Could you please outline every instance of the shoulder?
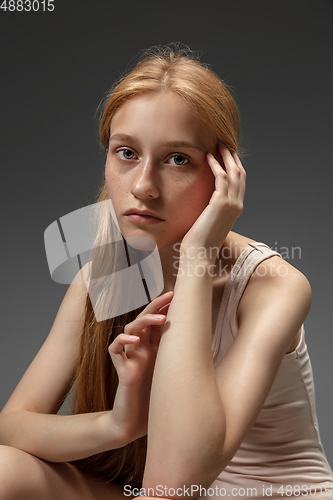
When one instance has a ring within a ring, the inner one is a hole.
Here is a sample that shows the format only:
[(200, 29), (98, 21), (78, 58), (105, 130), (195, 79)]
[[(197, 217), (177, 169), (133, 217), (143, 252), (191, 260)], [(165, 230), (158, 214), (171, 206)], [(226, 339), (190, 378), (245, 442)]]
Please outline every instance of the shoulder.
[(238, 313), (239, 317), (246, 315), (255, 305), (259, 308), (268, 307), (278, 309), (282, 315), (286, 311), (297, 316), (302, 317), (304, 321), (311, 307), (312, 295), (311, 285), (305, 275), (279, 256), (270, 256), (259, 264), (255, 269), (246, 287), (238, 308)]
[[(312, 294), (310, 284), (305, 275), (282, 258), (275, 255), (269, 256), (256, 266), (246, 286), (238, 307), (238, 315), (249, 311), (255, 302), (264, 303), (275, 301), (280, 302), (288, 301), (296, 307), (304, 311), (305, 317), (310, 309)], [(225, 265), (231, 269), (243, 251), (252, 243), (257, 244), (257, 241), (234, 232), (230, 232), (221, 250), (221, 255)]]
[(249, 285), (248, 289), (260, 289), (262, 288), (268, 291), (271, 289), (275, 289), (278, 291), (289, 294), (293, 294), (298, 293), (302, 295), (311, 297), (311, 287), (308, 280), (304, 274), (279, 256), (273, 255), (262, 261), (255, 269), (249, 281)]
[(67, 337), (72, 336), (79, 338), (84, 324), (86, 304), (88, 292), (86, 283), (89, 275), (89, 265), (85, 265), (76, 275), (69, 286), (60, 305), (52, 328), (48, 337), (58, 336), (62, 331)]
[(90, 261), (84, 265), (79, 271), (74, 278), (71, 284), (74, 285), (81, 285), (88, 282), (90, 278), (91, 268), (91, 261)]
[[(255, 286), (262, 287), (274, 286), (283, 288), (285, 290), (289, 289), (292, 291), (299, 289), (303, 290), (306, 294), (311, 295), (311, 288), (309, 282), (304, 274), (290, 264), (280, 256), (272, 255), (268, 255), (264, 260), (257, 265), (250, 279), (251, 288)], [(221, 250), (222, 257), (229, 261), (230, 265), (234, 264), (242, 252), (252, 243), (257, 245), (258, 241), (234, 232), (230, 232)]]

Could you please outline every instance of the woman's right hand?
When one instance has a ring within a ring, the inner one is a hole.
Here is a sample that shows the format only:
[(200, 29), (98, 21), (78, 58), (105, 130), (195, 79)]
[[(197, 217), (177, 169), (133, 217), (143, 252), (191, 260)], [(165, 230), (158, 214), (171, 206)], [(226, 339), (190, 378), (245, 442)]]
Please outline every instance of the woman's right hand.
[(109, 353), (119, 378), (119, 383), (115, 398), (112, 414), (113, 424), (117, 426), (125, 442), (130, 442), (143, 436), (147, 433), (148, 415), (150, 394), (153, 372), (161, 334), (161, 326), (165, 323), (167, 310), (175, 292), (171, 291), (156, 298), (139, 314), (135, 320), (125, 326), (124, 333), (119, 334), (109, 347)]

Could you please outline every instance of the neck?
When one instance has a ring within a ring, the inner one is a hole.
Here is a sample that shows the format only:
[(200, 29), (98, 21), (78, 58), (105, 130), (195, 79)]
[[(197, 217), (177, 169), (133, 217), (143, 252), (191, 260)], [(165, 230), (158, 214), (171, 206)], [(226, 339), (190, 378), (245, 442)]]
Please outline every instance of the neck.
[[(180, 252), (180, 241), (171, 245), (159, 249), (159, 253), (162, 267), (164, 283), (164, 287), (162, 293), (173, 290), (175, 286), (179, 264)], [(219, 268), (210, 272), (216, 274), (217, 278), (213, 281), (220, 282), (221, 278), (225, 278), (225, 274), (220, 275), (219, 273), (221, 269), (226, 269), (230, 272), (229, 266), (237, 259), (242, 248), (239, 242), (237, 246), (237, 241), (233, 243), (234, 233), (230, 232), (226, 238), (215, 261), (215, 265)], [(219, 259), (222, 262), (218, 262)]]

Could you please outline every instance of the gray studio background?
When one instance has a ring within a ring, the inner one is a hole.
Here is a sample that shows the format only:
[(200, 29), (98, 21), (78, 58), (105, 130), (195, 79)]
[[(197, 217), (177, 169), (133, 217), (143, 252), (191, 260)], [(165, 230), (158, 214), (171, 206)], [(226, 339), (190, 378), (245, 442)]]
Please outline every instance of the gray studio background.
[(232, 88), (241, 112), (243, 160), (248, 176), (245, 210), (235, 227), (236, 231), (274, 247), (289, 249), (290, 262), (307, 276), (313, 287), (313, 306), (306, 323), (306, 339), (314, 370), (318, 416), (322, 440), (328, 459), (333, 467), (333, 434), (331, 430), (333, 405), (333, 338), (331, 322), (332, 304), (332, 175), (333, 4), (332, 0), (205, 0), (154, 2), (132, 1), (54, 0), (55, 12), (0, 13), (0, 80), (1, 250), (1, 270), (0, 409), (4, 405), (48, 334), (67, 287), (51, 281), (45, 255), (43, 234), (46, 227), (59, 217), (94, 202), (103, 173), (104, 155), (97, 144), (97, 120), (93, 117), (100, 100), (138, 52), (155, 44), (179, 41), (202, 53), (202, 61), (211, 64), (214, 70)]

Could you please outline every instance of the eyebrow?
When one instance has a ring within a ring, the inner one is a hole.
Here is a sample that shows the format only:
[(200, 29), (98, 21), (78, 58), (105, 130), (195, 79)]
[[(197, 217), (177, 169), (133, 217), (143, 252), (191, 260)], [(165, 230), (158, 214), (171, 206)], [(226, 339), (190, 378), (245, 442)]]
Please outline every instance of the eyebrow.
[[(168, 141), (163, 144), (165, 146), (173, 148), (188, 148), (195, 149), (203, 152), (203, 148), (189, 141), (183, 140), (176, 140), (174, 141)], [(110, 138), (110, 142), (113, 141), (127, 141), (136, 142), (134, 138), (131, 136), (127, 134), (121, 133), (115, 133), (117, 134), (113, 134)]]

